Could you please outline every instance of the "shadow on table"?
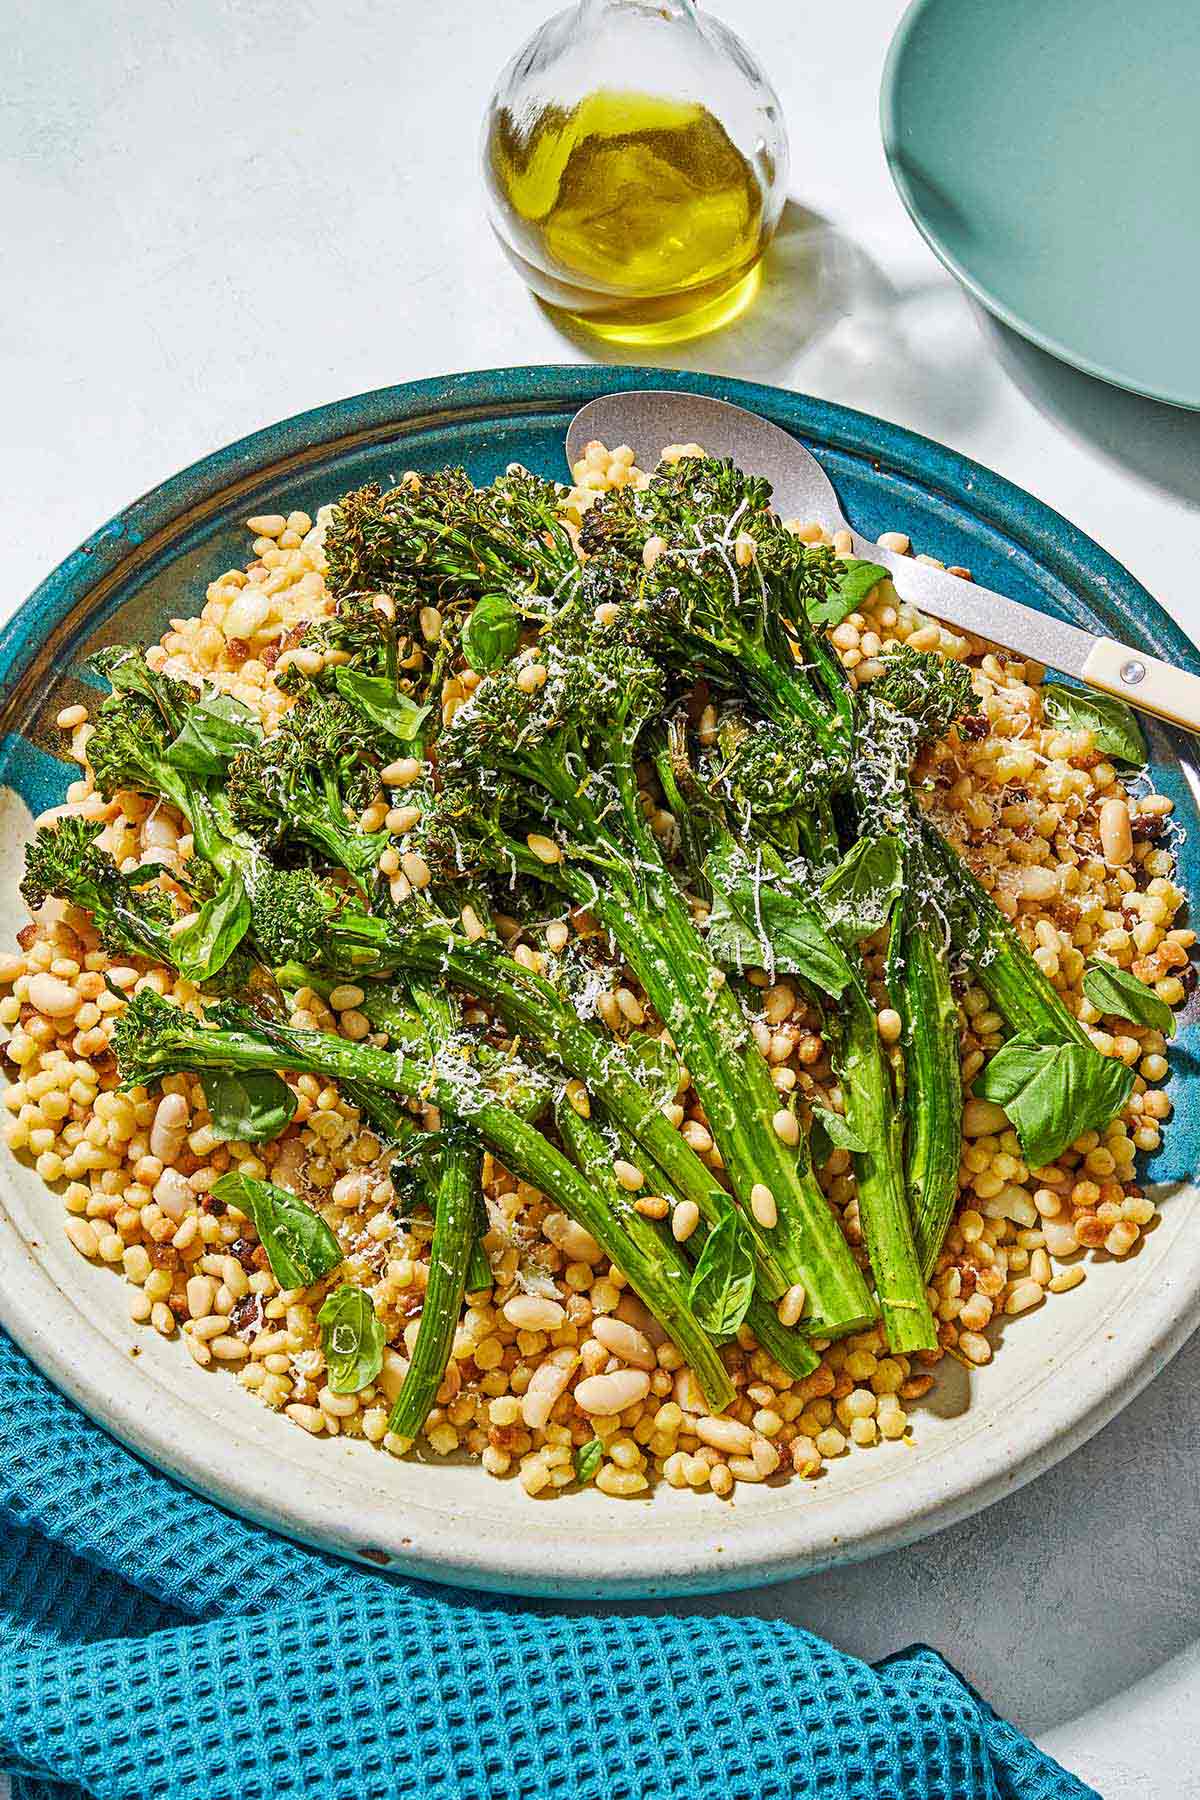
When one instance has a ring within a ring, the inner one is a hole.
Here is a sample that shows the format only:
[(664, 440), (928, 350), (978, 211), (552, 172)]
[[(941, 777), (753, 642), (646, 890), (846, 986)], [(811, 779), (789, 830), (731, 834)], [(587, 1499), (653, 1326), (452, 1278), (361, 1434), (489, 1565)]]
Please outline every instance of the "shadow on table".
[(872, 1661), (916, 1641), (942, 1651), (1000, 1712), (1034, 1733), (1072, 1719), (1125, 1691), (1200, 1640), (1196, 1603), (1200, 1537), (1200, 1470), (1193, 1452), (1200, 1423), (1200, 1333), (1139, 1398), (1091, 1442), (1016, 1495), (914, 1547), (775, 1588), (675, 1604), (671, 1609), (780, 1618), (833, 1639), (839, 1647)]
[(987, 349), (1036, 408), (1056, 426), (1162, 492), (1200, 508), (1200, 412), (1173, 407), (1121, 390), (1057, 360), (973, 304)]
[[(678, 345), (648, 346), (610, 343), (548, 307), (542, 310), (554, 329), (591, 359), (608, 364), (642, 363), (804, 388), (811, 377), (814, 391), (845, 404), (907, 422), (932, 434), (954, 437), (967, 431), (990, 402), (989, 362), (976, 335), (942, 328), (945, 307), (960, 313), (963, 302), (956, 289), (934, 274), (926, 285), (900, 289), (857, 242), (824, 217), (790, 200), (764, 262), (760, 292), (746, 314), (725, 328)], [(936, 359), (921, 347), (932, 340), (940, 345)], [(931, 332), (929, 308), (934, 308), (938, 328)]]

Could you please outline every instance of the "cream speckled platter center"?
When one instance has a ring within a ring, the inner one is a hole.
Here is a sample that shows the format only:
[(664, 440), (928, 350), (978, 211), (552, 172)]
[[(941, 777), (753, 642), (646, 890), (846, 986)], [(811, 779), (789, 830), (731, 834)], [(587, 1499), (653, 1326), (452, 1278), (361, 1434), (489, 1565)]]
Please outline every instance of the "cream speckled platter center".
[[(1050, 1465), (1100, 1427), (1155, 1374), (1200, 1319), (1200, 1216), (1189, 1180), (1197, 1149), (1195, 1076), (1176, 1072), (1169, 1089), (1177, 1113), (1144, 1177), (1156, 1184), (1163, 1217), (1126, 1264), (1093, 1258), (1084, 1285), (1004, 1327), (996, 1360), (974, 1373), (946, 1358), (933, 1393), (911, 1412), (913, 1442), (881, 1443), (829, 1464), (820, 1480), (737, 1487), (733, 1501), (662, 1487), (650, 1497), (618, 1501), (592, 1489), (540, 1500), (466, 1462), (397, 1460), (358, 1440), (313, 1438), (268, 1411), (234, 1381), (197, 1369), (182, 1346), (127, 1321), (128, 1290), (111, 1271), (84, 1261), (64, 1237), (62, 1201), (11, 1154), (0, 1158), (0, 1320), (46, 1375), (114, 1434), (158, 1466), (234, 1511), (339, 1554), (433, 1579), (521, 1593), (621, 1596), (691, 1593), (775, 1580), (913, 1541), (997, 1499)], [(795, 433), (824, 463), (855, 526), (869, 536), (897, 527), (941, 561), (970, 566), (992, 588), (1200, 671), (1198, 655), (1137, 582), (1080, 533), (1019, 489), (933, 444), (866, 416), (771, 389), (642, 369), (540, 368), (496, 371), (386, 389), (286, 422), (208, 459), (134, 504), (65, 562), (30, 599), (4, 633), (0, 837), (5, 941), (26, 916), (15, 890), (32, 815), (61, 798), (72, 771), (57, 759), (56, 711), (86, 695), (80, 666), (89, 650), (116, 637), (156, 636), (169, 617), (198, 612), (206, 583), (245, 554), (241, 521), (255, 512), (309, 510), (364, 481), (455, 461), (484, 481), (515, 459), (556, 479), (566, 476), (562, 447), (568, 420), (583, 401), (614, 389), (671, 386), (731, 399)], [(1153, 777), (1190, 833), (1181, 850), (1181, 885), (1196, 888), (1197, 819), (1188, 740), (1151, 726)], [(1180, 1070), (1194, 1068), (1197, 1031), (1189, 1012), (1174, 1044)]]

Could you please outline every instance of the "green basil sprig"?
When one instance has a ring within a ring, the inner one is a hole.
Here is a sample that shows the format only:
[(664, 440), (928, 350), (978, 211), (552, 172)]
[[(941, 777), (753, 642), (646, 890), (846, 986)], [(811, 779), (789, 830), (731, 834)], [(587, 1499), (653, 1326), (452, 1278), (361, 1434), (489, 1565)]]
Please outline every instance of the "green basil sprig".
[(1091, 729), (1095, 736), (1096, 747), (1104, 755), (1126, 763), (1141, 765), (1148, 760), (1148, 748), (1136, 715), (1123, 701), (1092, 690), (1083, 691), (1049, 680), (1041, 688), (1043, 714), (1050, 721), (1069, 730)]
[(755, 1273), (752, 1244), (741, 1215), (731, 1206), (708, 1235), (693, 1273), (688, 1295), (691, 1307), (703, 1329), (714, 1337), (727, 1338), (733, 1335), (744, 1318), (753, 1294)]
[(480, 675), (492, 672), (510, 659), (518, 647), (522, 625), (521, 617), (510, 598), (502, 594), (489, 594), (481, 597), (472, 610), (462, 630), (461, 643), (463, 653), (471, 669)]
[(813, 1120), (810, 1136), (810, 1152), (814, 1166), (823, 1166), (834, 1148), (841, 1148), (853, 1153), (863, 1153), (869, 1148), (852, 1129), (843, 1116), (815, 1103), (812, 1108)]
[(1001, 1047), (974, 1081), (975, 1095), (1002, 1106), (1016, 1130), (1027, 1162), (1034, 1168), (1048, 1165), (1086, 1131), (1101, 1129), (1122, 1111), (1133, 1089), (1134, 1071), (1115, 1058), (1106, 1057), (1089, 1045), (1076, 1043), (1047, 1045), (1017, 1036)]
[(277, 1185), (231, 1171), (215, 1182), (212, 1192), (219, 1199), (233, 1205), (253, 1220), (274, 1275), (284, 1289), (305, 1288), (333, 1270), (344, 1260), (340, 1244), (325, 1220), (302, 1200)]
[(422, 706), (397, 691), (392, 681), (384, 676), (370, 676), (340, 665), (334, 672), (335, 685), (340, 694), (354, 705), (382, 730), (398, 742), (406, 744), (414, 742), (431, 710), (429, 705)]
[(903, 889), (903, 858), (899, 839), (886, 836), (859, 839), (823, 884), (821, 892), (832, 924), (844, 942), (853, 942), (873, 934), (887, 924)]
[(744, 853), (731, 844), (712, 851), (703, 865), (714, 897), (707, 925), (707, 943), (716, 961), (734, 967), (767, 966), (784, 973), (800, 975), (829, 996), (840, 996), (850, 978), (850, 969), (821, 918), (804, 911), (795, 894), (786, 894), (764, 881)]
[(594, 1480), (603, 1459), (604, 1447), (602, 1440), (594, 1437), (582, 1446), (576, 1447), (573, 1456), (574, 1473), (578, 1482), (583, 1486)]
[(1113, 1015), (1159, 1031), (1169, 1038), (1173, 1036), (1176, 1028), (1176, 1018), (1171, 1008), (1153, 989), (1129, 972), (1093, 956), (1087, 963), (1082, 983), (1085, 996), (1101, 1013)]
[(255, 747), (263, 739), (261, 724), (253, 712), (233, 696), (221, 690), (208, 687), (188, 710), (182, 728), (166, 752), (166, 761), (174, 768), (207, 780), (222, 777), (228, 763), (239, 752)]
[(345, 1284), (328, 1295), (318, 1313), (321, 1340), (331, 1388), (337, 1394), (354, 1393), (373, 1382), (381, 1371), (386, 1338), (370, 1295), (360, 1287)]
[(848, 557), (840, 560), (838, 578), (833, 588), (824, 596), (807, 602), (808, 616), (814, 625), (832, 628), (862, 606), (879, 582), (887, 578), (889, 573), (886, 568), (863, 559)]
[(298, 1102), (295, 1092), (274, 1071), (244, 1072), (201, 1072), (199, 1077), (211, 1117), (210, 1132), (218, 1142), (258, 1143), (272, 1140), (284, 1130), (294, 1117)]
[(250, 928), (252, 908), (240, 874), (235, 868), (227, 874), (214, 894), (203, 903), (194, 921), (173, 938), (172, 953), (180, 973), (198, 985), (207, 980), (225, 965)]

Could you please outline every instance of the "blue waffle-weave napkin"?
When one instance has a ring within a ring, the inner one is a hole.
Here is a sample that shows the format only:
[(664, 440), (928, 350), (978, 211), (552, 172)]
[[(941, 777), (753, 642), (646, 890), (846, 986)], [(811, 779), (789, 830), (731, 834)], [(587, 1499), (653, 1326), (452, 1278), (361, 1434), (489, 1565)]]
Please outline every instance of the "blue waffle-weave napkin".
[(142, 1464), (63, 1398), (0, 1333), (0, 1513), (0, 1768), (12, 1774), (14, 1800), (301, 1800), (808, 1800), (1097, 1800), (1097, 1796), (991, 1711), (935, 1652), (918, 1647), (872, 1667), (789, 1625), (752, 1619), (587, 1612), (430, 1587), (345, 1566), (230, 1516)]

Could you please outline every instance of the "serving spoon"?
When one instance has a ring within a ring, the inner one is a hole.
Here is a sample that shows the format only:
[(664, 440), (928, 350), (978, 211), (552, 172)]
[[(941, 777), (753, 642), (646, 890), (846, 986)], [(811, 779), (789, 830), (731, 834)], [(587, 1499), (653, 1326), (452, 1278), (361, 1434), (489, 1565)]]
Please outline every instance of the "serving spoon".
[(849, 533), (854, 555), (887, 568), (899, 597), (938, 619), (1073, 676), (1097, 690), (1200, 734), (1200, 678), (1129, 646), (1063, 622), (980, 585), (864, 538), (845, 521), (833, 486), (815, 458), (786, 431), (732, 403), (674, 390), (635, 390), (604, 395), (584, 405), (573, 417), (565, 445), (572, 470), (591, 441), (632, 446), (642, 467), (653, 467), (664, 445), (692, 443), (771, 480), (774, 509), (783, 517), (818, 522), (828, 531)]

